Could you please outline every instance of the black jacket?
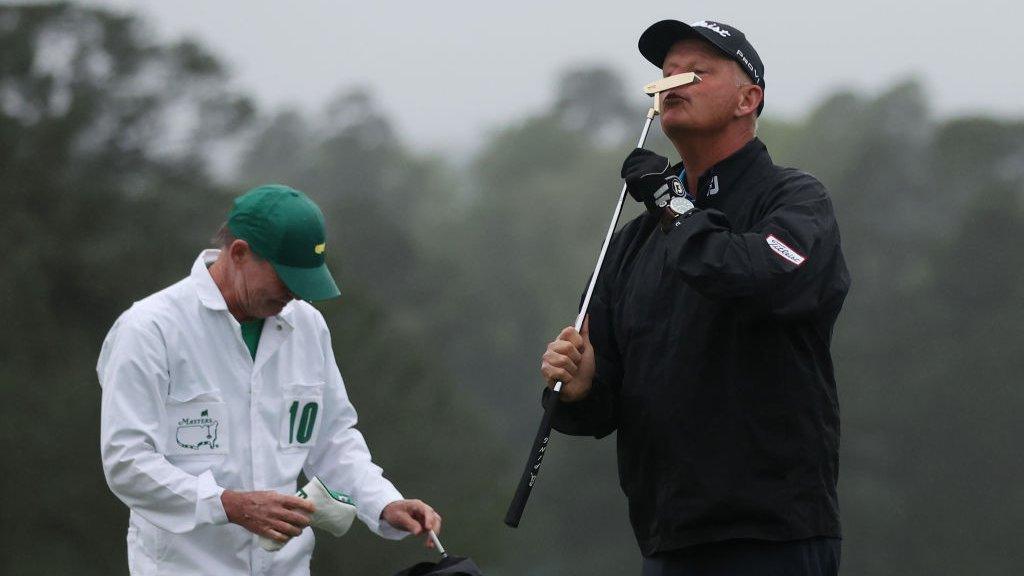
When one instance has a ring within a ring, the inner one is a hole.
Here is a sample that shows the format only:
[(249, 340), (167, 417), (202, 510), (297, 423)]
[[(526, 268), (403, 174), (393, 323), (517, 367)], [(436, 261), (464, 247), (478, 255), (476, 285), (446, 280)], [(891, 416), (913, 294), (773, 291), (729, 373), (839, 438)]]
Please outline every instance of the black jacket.
[(701, 176), (695, 203), (697, 209), (664, 229), (650, 212), (635, 218), (614, 235), (589, 309), (591, 338), (598, 362), (593, 392), (582, 401), (560, 405), (553, 426), (566, 434), (602, 437), (618, 430), (618, 472), (634, 530), (644, 556), (701, 543), (740, 538), (785, 540), (840, 535), (837, 495), (839, 412), (830, 348), (832, 330), (850, 284), (830, 199), (823, 185), (806, 173), (774, 165), (763, 143), (755, 139)]

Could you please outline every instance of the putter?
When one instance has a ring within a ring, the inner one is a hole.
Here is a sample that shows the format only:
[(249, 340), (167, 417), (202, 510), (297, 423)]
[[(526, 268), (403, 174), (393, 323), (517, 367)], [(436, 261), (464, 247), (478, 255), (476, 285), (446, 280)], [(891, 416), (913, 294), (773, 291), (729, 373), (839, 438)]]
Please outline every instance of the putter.
[[(504, 520), (505, 524), (513, 528), (518, 527), (527, 502), (537, 478), (543, 458), (549, 442), (552, 427), (551, 422), (554, 413), (560, 401), (559, 396), (563, 383), (558, 380), (545, 400), (544, 412), (527, 461), (515, 493), (508, 509)], [(645, 93), (655, 98), (653, 106), (648, 110), (645, 123), (636, 147), (643, 147), (654, 117), (660, 113), (661, 108), (660, 93), (674, 88), (700, 82), (700, 77), (691, 72), (675, 75), (647, 84), (644, 88)], [(577, 332), (581, 330), (598, 277), (612, 236), (614, 232), (627, 195), (627, 186), (624, 182), (617, 203), (584, 298), (574, 325)]]

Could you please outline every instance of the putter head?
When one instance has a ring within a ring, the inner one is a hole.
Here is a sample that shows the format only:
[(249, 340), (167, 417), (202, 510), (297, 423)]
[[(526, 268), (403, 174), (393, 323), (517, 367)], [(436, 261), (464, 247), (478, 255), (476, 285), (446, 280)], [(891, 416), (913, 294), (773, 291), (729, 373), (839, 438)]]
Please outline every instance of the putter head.
[(654, 97), (655, 101), (649, 112), (649, 117), (652, 117), (660, 113), (661, 99), (661, 92), (675, 88), (700, 82), (701, 78), (693, 72), (677, 74), (650, 83), (644, 86), (644, 90), (647, 95)]
[(644, 91), (647, 95), (652, 96), (664, 91), (674, 88), (700, 82), (701, 78), (693, 72), (689, 73), (683, 73), (663, 78), (648, 84), (644, 86)]

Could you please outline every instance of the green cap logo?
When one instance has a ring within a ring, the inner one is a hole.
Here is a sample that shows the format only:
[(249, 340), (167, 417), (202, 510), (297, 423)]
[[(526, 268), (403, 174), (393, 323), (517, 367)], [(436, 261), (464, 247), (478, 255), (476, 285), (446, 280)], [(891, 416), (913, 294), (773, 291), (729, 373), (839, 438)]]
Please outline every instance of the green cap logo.
[(234, 205), (228, 216), (227, 226), (234, 236), (249, 243), (254, 252), (271, 263), (278, 275), (291, 292), (305, 300), (322, 300), (337, 297), (340, 293), (325, 263), (326, 242), (323, 216), (319, 207), (302, 192), (283, 185), (265, 185), (250, 190), (234, 200)]

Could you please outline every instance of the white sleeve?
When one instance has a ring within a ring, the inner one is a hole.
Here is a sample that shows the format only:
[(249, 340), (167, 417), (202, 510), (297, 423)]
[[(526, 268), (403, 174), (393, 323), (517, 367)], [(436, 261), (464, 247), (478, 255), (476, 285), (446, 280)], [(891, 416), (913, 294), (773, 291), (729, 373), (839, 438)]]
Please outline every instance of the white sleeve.
[(158, 328), (135, 307), (121, 316), (105, 338), (97, 366), (98, 377), (102, 390), (100, 444), (103, 469), (108, 485), (114, 494), (135, 512), (162, 529), (175, 533), (184, 533), (204, 524), (227, 524), (227, 518), (220, 499), (223, 488), (217, 485), (210, 470), (194, 477), (172, 464), (156, 449), (165, 411), (165, 397), (169, 382), (166, 347)]
[(396, 540), (404, 538), (409, 532), (396, 529), (381, 518), (382, 510), (390, 503), (404, 498), (384, 475), (382, 469), (371, 461), (371, 456), (363, 436), (355, 427), (357, 414), (349, 399), (332, 350), (326, 325), (322, 325), (321, 343), (324, 348), (326, 383), (324, 393), (324, 409), (327, 416), (318, 442), (311, 450), (304, 468), (307, 477), (317, 475), (331, 488), (351, 495), (355, 501), (358, 517), (372, 531), (385, 538)]

